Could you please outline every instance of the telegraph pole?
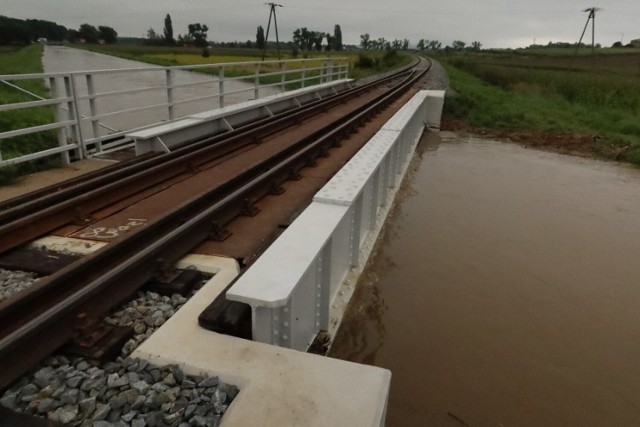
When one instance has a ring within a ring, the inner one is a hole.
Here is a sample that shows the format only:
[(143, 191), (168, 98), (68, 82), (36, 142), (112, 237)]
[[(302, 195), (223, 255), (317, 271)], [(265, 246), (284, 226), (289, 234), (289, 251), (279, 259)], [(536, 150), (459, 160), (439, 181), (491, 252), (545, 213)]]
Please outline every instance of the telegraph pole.
[(277, 22), (276, 11), (276, 7), (283, 7), (282, 5), (271, 2), (269, 3), (264, 3), (270, 7), (270, 11), (268, 23), (267, 30), (265, 38), (265, 43), (263, 51), (263, 55), (262, 60), (264, 61), (266, 53), (268, 42), (268, 38), (271, 22), (272, 17), (273, 17), (276, 36), (276, 43), (278, 56), (278, 60), (280, 60), (279, 40)]
[(592, 23), (592, 55), (594, 55), (595, 45), (595, 18), (596, 12), (601, 10), (603, 10), (597, 7), (591, 7), (582, 11), (585, 12), (589, 12), (589, 14), (584, 28), (576, 49), (574, 56), (577, 55), (581, 43), (588, 26), (590, 20)]

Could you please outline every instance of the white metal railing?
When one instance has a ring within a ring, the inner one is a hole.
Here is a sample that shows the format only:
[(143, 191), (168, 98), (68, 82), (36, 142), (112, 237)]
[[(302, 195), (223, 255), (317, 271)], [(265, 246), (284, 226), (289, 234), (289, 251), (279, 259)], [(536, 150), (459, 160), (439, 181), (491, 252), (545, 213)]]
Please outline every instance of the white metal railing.
[[(431, 91), (421, 91), (412, 98), (315, 196), (312, 203), (236, 282), (227, 292), (227, 298), (251, 305), (253, 340), (305, 351), (319, 331), (335, 329), (338, 320), (329, 317), (339, 296), (345, 279), (352, 269), (361, 268), (384, 221), (390, 203), (400, 183), (429, 117), (427, 106), (442, 110), (442, 94)], [(437, 97), (435, 103), (428, 100), (433, 94)]]
[[(38, 100), (0, 104), (0, 114), (11, 111), (45, 107), (53, 109), (55, 118), (50, 122), (24, 128), (0, 129), (0, 167), (51, 156), (59, 155), (65, 163), (69, 163), (72, 151), (74, 159), (81, 159), (96, 153), (115, 149), (123, 144), (122, 139), (126, 133), (157, 123), (251, 99), (257, 99), (279, 91), (348, 78), (348, 58), (314, 58), (294, 60), (222, 63), (185, 66), (132, 68), (73, 72), (12, 75), (0, 75), (0, 82), (33, 96)], [(54, 130), (57, 135), (57, 147), (6, 159), (2, 157), (2, 140)], [(41, 98), (19, 87), (15, 82), (44, 79), (50, 89), (50, 99)]]

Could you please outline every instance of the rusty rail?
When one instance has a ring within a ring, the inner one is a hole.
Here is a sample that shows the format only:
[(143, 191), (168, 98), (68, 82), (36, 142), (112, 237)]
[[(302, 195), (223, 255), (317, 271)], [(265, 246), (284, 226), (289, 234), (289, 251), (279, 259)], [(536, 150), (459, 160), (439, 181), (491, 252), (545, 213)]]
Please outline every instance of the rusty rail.
[(188, 144), (169, 153), (146, 157), (136, 162), (132, 162), (125, 167), (111, 168), (103, 173), (97, 173), (84, 180), (80, 180), (74, 185), (69, 185), (61, 189), (53, 186), (40, 191), (41, 197), (25, 195), (17, 201), (10, 200), (0, 205), (0, 254), (22, 245), (70, 222), (88, 225), (91, 221), (91, 213), (153, 186), (182, 174), (188, 174), (199, 166), (221, 156), (250, 144), (261, 138), (282, 130), (329, 107), (346, 101), (408, 72), (404, 69), (399, 72), (385, 78), (305, 105), (269, 118), (250, 123), (242, 127)]

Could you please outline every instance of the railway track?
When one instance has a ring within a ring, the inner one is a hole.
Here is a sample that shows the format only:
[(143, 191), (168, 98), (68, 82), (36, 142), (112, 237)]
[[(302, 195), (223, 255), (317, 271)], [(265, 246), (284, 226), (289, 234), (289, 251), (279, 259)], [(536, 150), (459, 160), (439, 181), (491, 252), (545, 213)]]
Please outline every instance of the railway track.
[[(90, 224), (101, 209), (149, 194), (205, 171), (216, 171), (227, 178), (181, 201), (172, 209), (121, 236), (111, 240), (103, 248), (68, 265), (59, 271), (41, 279), (37, 284), (0, 303), (0, 389), (4, 389), (30, 368), (72, 338), (79, 328), (86, 328), (97, 323), (112, 309), (154, 277), (170, 274), (175, 263), (204, 240), (226, 238), (225, 226), (237, 216), (256, 214), (255, 203), (268, 194), (279, 194), (285, 181), (298, 178), (299, 171), (322, 156), (400, 96), (420, 79), (430, 67), (423, 64), (419, 70), (414, 66), (379, 81), (302, 106), (290, 112), (252, 123), (237, 129), (187, 144), (169, 153), (147, 156), (63, 185), (49, 187), (33, 194), (0, 204), (0, 253), (6, 253), (73, 221), (80, 227)], [(324, 126), (310, 130), (301, 124), (320, 112), (329, 112), (348, 103), (355, 105), (349, 112), (326, 122)], [(288, 129), (297, 136), (269, 151), (266, 139), (281, 134)], [(270, 155), (255, 155), (254, 147), (259, 147)], [(371, 95), (375, 89), (382, 94)], [(381, 91), (380, 85), (390, 86)]]

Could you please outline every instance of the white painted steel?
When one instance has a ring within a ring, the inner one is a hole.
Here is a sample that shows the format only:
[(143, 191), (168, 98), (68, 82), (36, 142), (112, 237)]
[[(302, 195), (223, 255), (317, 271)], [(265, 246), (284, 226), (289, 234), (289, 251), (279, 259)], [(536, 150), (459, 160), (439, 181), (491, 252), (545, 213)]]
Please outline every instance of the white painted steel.
[(225, 130), (232, 129), (239, 124), (268, 117), (273, 115), (305, 104), (317, 98), (327, 96), (343, 90), (349, 87), (351, 80), (345, 79), (273, 95), (260, 99), (238, 103), (230, 106), (195, 114), (170, 122), (157, 125), (126, 134), (127, 139), (132, 139), (135, 143), (137, 156), (150, 152), (164, 151), (164, 147), (171, 148), (184, 142)]
[[(348, 74), (348, 58), (330, 58), (320, 67), (308, 68), (308, 63), (322, 61), (324, 59), (305, 59), (281, 61), (246, 62), (225, 63), (170, 67), (148, 67), (87, 71), (68, 73), (53, 73), (14, 75), (0, 75), (0, 81), (6, 82), (28, 80), (46, 80), (51, 88), (51, 100), (7, 104), (0, 107), (2, 111), (52, 106), (56, 111), (55, 122), (33, 127), (0, 132), (0, 167), (49, 156), (52, 152), (48, 150), (10, 159), (1, 159), (2, 139), (50, 130), (57, 130), (59, 144), (66, 142), (73, 146), (63, 150), (62, 158), (65, 163), (69, 162), (69, 151), (75, 151), (75, 157), (79, 159), (103, 150), (108, 143), (136, 129), (143, 128), (153, 123), (137, 121), (126, 129), (104, 131), (99, 128), (108, 128), (99, 121), (115, 116), (125, 117), (135, 112), (157, 109), (165, 109), (169, 121), (176, 118), (175, 105), (215, 99), (223, 108), (230, 95), (246, 92), (258, 97), (261, 88), (278, 86), (285, 90), (288, 84), (312, 81), (329, 81), (346, 79)], [(100, 76), (126, 74), (128, 79), (135, 79), (136, 73), (164, 73), (161, 85), (124, 90), (97, 91)], [(117, 96), (129, 96), (144, 92), (161, 92), (162, 101), (136, 107), (111, 111), (100, 111), (100, 99)], [(212, 83), (217, 83), (218, 92), (178, 101), (174, 100), (175, 90), (196, 84), (205, 86)], [(217, 78), (205, 79), (200, 82), (177, 83), (173, 77), (174, 70), (200, 71), (217, 70)], [(225, 81), (253, 81), (246, 89), (227, 91)], [(246, 75), (231, 77), (225, 76), (225, 70), (234, 67), (250, 68)], [(282, 76), (277, 83), (260, 84), (260, 77), (273, 75)], [(77, 89), (78, 79), (86, 83), (88, 94), (80, 96)], [(303, 78), (286, 81), (286, 76), (303, 72)], [(317, 70), (321, 76), (310, 76), (302, 71)], [(91, 112), (88, 118), (81, 114), (81, 106)], [(277, 71), (264, 73), (259, 72), (273, 66), (277, 67)], [(114, 150), (114, 144), (108, 144)]]
[[(388, 210), (382, 210), (392, 198), (401, 181), (424, 128), (427, 115), (428, 91), (421, 91), (396, 113), (370, 141), (317, 193), (312, 203), (226, 293), (229, 299), (246, 303), (252, 306), (254, 340), (305, 351), (320, 330), (329, 330), (329, 310), (341, 292), (347, 274), (363, 264), (371, 249), (363, 250), (365, 240), (371, 240), (370, 234), (377, 234)], [(341, 299), (340, 303), (343, 308), (347, 305)]]

